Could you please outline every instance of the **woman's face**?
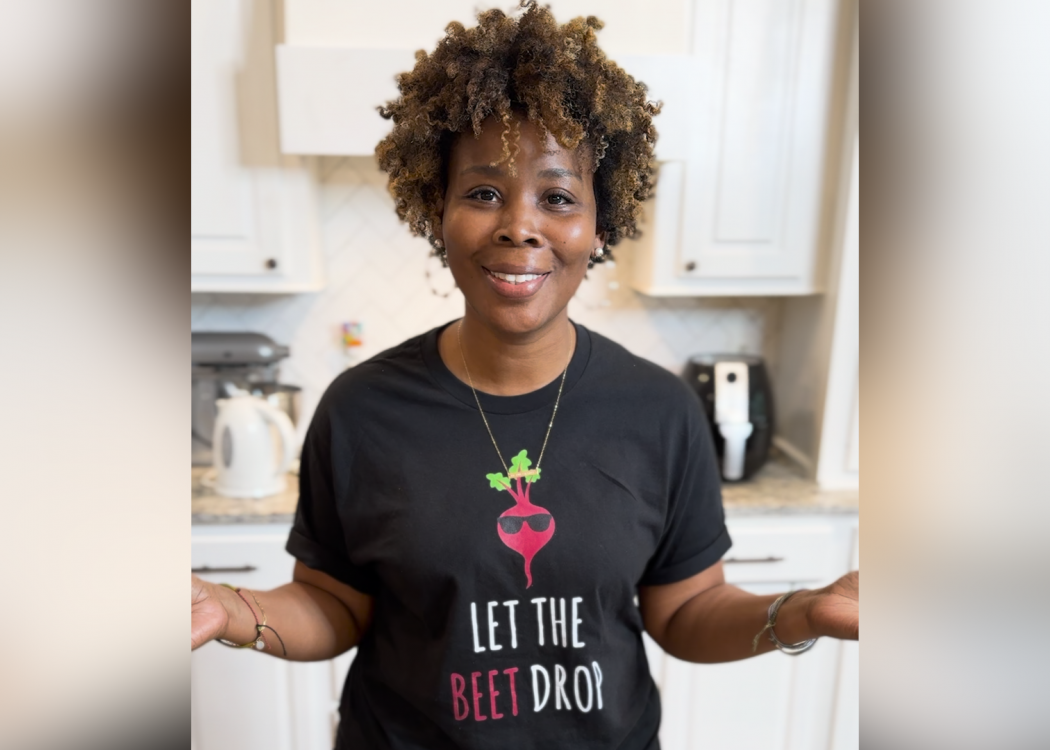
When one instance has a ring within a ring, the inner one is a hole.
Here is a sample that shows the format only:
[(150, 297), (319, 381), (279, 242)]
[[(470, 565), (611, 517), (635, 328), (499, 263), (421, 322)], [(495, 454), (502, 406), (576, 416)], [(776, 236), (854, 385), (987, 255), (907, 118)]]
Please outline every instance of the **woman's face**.
[(563, 314), (585, 273), (591, 253), (603, 244), (596, 230), (596, 205), (588, 150), (564, 150), (551, 135), (542, 135), (539, 127), (524, 119), (514, 121), (521, 127), (516, 154), (513, 133), (509, 133), (516, 174), (511, 175), (506, 160), (494, 167), (503, 154), (503, 124), (491, 118), (485, 122), (479, 138), (462, 134), (453, 147), (449, 158), (448, 181), (438, 234), (445, 244), (449, 267), (464, 296), (469, 310), (490, 327), (503, 333), (522, 334), (539, 331)]

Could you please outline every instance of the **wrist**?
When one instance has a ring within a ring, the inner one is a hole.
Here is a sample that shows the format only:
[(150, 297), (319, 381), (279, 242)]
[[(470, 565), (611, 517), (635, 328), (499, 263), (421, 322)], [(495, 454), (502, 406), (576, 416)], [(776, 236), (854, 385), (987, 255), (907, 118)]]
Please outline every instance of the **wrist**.
[(778, 639), (785, 644), (794, 644), (817, 638), (820, 634), (816, 632), (812, 625), (811, 618), (812, 604), (819, 593), (811, 590), (800, 590), (782, 603), (776, 618), (776, 624), (774, 630)]
[(255, 618), (249, 607), (235, 591), (221, 584), (213, 584), (215, 593), (226, 613), (226, 624), (218, 638), (237, 644), (243, 644), (252, 641), (257, 635)]

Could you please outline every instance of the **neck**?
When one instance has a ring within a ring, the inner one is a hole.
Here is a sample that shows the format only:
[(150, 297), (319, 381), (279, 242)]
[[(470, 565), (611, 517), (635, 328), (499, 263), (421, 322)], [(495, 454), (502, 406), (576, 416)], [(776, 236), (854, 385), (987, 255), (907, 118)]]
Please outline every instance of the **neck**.
[(522, 335), (512, 335), (492, 330), (467, 311), (462, 319), (446, 328), (439, 341), (439, 352), (445, 364), (456, 377), (479, 391), (494, 395), (511, 396), (532, 392), (560, 377), (567, 366), (575, 347), (575, 330), (565, 313), (552, 321), (545, 328)]

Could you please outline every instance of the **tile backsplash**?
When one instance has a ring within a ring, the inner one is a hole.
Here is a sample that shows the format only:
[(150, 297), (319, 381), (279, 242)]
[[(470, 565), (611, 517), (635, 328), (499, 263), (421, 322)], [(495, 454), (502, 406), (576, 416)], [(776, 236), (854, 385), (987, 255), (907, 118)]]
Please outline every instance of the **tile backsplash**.
[[(192, 295), (191, 324), (194, 331), (249, 331), (263, 333), (291, 348), (291, 356), (281, 364), (281, 380), (303, 387), (303, 413), (299, 427), (301, 436), (325, 388), (339, 372), (405, 339), (460, 316), (464, 303), (447, 270), (428, 254), (428, 243), (412, 236), (396, 217), (384, 176), (371, 158), (334, 158), (321, 160), (319, 206), (327, 285), (322, 292), (292, 295), (207, 293)], [(722, 298), (650, 298), (632, 291), (613, 263), (594, 268), (569, 306), (571, 319), (624, 345), (629, 350), (677, 373), (692, 354), (703, 352), (742, 352), (764, 355), (775, 373), (776, 340), (782, 303), (778, 298), (758, 297)], [(342, 323), (360, 322), (362, 345), (345, 352), (342, 341)], [(620, 253), (631, 251), (629, 241), (619, 246)]]

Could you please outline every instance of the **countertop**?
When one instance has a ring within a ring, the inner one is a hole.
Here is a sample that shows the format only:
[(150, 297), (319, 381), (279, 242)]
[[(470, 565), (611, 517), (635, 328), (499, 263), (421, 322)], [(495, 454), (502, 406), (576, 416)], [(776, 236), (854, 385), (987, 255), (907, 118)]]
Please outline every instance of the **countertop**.
[[(806, 477), (800, 467), (778, 452), (774, 452), (767, 464), (750, 481), (723, 484), (723, 499), (728, 516), (776, 514), (856, 513), (859, 509), (859, 490), (823, 490)], [(288, 475), (287, 489), (282, 493), (259, 499), (237, 499), (220, 496), (202, 485), (201, 478), (210, 469), (195, 466), (192, 470), (192, 524), (289, 524), (293, 521), (298, 495), (298, 477)]]

